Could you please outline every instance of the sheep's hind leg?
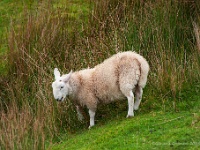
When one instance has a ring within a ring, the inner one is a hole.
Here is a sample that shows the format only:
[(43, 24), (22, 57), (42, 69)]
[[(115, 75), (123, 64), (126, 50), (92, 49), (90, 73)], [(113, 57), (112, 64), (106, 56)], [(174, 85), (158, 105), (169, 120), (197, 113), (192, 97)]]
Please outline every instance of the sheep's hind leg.
[(127, 118), (135, 116), (134, 115), (134, 109), (133, 111), (134, 105), (134, 95), (132, 91), (129, 92), (131, 93), (127, 96), (128, 102), (128, 111)]
[(90, 120), (90, 124), (89, 129), (93, 126), (94, 126), (94, 122), (95, 112), (89, 109)]
[(134, 106), (134, 110), (138, 110), (140, 103), (142, 98), (143, 90), (141, 87), (137, 86), (135, 90), (136, 101), (135, 102)]

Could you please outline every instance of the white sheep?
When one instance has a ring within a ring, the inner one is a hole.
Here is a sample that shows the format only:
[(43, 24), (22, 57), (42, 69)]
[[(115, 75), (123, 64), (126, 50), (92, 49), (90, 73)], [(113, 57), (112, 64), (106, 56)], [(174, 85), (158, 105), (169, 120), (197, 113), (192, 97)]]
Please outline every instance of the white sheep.
[[(89, 109), (90, 123), (90, 127), (94, 126), (94, 119), (96, 110), (99, 103), (109, 103), (115, 100), (125, 99), (125, 96), (128, 100), (128, 112), (127, 117), (134, 117), (134, 110), (137, 110), (140, 104), (144, 87), (145, 87), (149, 70), (149, 66), (146, 60), (140, 55), (135, 52), (127, 51), (129, 52), (124, 52), (118, 53), (107, 59), (102, 63), (98, 65), (91, 69), (86, 69), (72, 73), (72, 71), (68, 74), (60, 76), (60, 73), (56, 67), (54, 70), (55, 80), (52, 84), (54, 98), (58, 101), (63, 101), (68, 94), (70, 97), (77, 106), (78, 115), (80, 114), (79, 110), (79, 106), (85, 106)], [(135, 104), (134, 102), (134, 93), (136, 98)]]

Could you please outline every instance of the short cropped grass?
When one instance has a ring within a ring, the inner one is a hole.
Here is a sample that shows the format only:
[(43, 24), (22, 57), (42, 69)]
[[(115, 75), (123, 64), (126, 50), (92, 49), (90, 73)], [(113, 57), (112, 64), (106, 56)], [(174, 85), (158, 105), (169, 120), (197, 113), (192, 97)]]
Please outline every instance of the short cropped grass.
[(200, 145), (200, 135), (199, 131), (200, 127), (200, 110), (194, 110), (190, 112), (186, 111), (178, 112), (179, 113), (172, 112), (168, 112), (168, 113), (160, 111), (147, 114), (138, 114), (137, 112), (135, 117), (130, 119), (125, 119), (125, 113), (118, 118), (108, 122), (104, 125), (98, 125), (90, 130), (86, 130), (77, 134), (73, 135), (65, 135), (62, 137), (60, 142), (49, 147), (49, 149), (56, 150), (67, 150), (80, 149), (84, 150), (113, 149), (120, 149), (118, 150), (127, 149), (167, 149), (165, 150), (174, 149), (197, 149)]
[[(135, 149), (147, 150), (145, 149), (155, 149), (170, 150), (168, 149), (194, 150), (200, 147), (200, 131), (199, 133), (200, 125), (200, 95), (192, 95), (193, 92), (188, 92), (187, 101), (191, 101), (190, 106), (186, 107), (180, 111), (176, 111), (172, 109), (168, 111), (163, 110), (142, 111), (142, 107), (137, 111), (135, 112), (135, 116), (132, 118), (125, 118), (127, 111), (118, 112), (114, 115), (111, 114), (110, 117), (102, 118), (96, 121), (96, 126), (89, 130), (84, 128), (75, 133), (65, 133), (61, 136), (48, 147), (49, 150), (71, 150), (75, 149), (86, 150), (95, 150), (110, 149), (108, 150), (117, 149), (122, 150), (126, 149), (130, 150)], [(97, 114), (102, 112), (101, 110)]]

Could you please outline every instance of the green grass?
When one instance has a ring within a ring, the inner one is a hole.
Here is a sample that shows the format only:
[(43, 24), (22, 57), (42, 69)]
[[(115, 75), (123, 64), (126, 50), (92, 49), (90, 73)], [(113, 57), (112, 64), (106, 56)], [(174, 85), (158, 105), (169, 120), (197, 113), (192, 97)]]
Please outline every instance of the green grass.
[[(1, 32), (0, 43), (1, 63), (0, 70), (4, 75), (0, 76), (0, 149), (60, 149), (64, 148), (69, 149), (129, 149), (133, 145), (137, 149), (182, 149), (197, 148), (198, 144), (190, 145), (199, 141), (199, 118), (200, 66), (198, 44), (199, 33), (194, 34), (193, 21), (200, 25), (199, 21), (198, 8), (195, 1), (184, 2), (180, 1), (141, 1), (115, 0), (105, 1), (71, 0), (52, 1), (46, 0), (39, 1), (25, 0), (21, 1), (13, 0), (1, 0), (0, 5), (0, 34)], [(119, 51), (133, 50), (144, 56), (150, 64), (150, 73), (148, 77), (148, 83), (145, 89), (141, 107), (133, 119), (126, 119), (127, 103), (115, 103), (99, 108), (96, 118), (96, 126), (89, 131), (84, 127), (85, 123), (78, 122), (73, 106), (69, 101), (57, 104), (53, 97), (51, 84), (54, 79), (52, 70), (57, 66), (63, 74), (71, 70), (79, 70), (83, 68), (92, 67)]]
[(112, 119), (112, 121), (108, 121), (105, 125), (98, 125), (90, 130), (86, 130), (82, 132), (78, 133), (74, 135), (66, 135), (62, 137), (60, 142), (52, 146), (48, 149), (56, 150), (63, 149), (69, 150), (70, 149), (91, 149), (129, 149), (167, 149), (165, 150), (174, 149), (197, 149), (200, 145), (200, 135), (199, 131), (200, 125), (200, 110), (194, 110), (190, 112), (184, 111), (176, 113), (170, 112), (166, 113), (161, 111), (153, 112), (146, 114), (142, 114), (136, 113), (136, 117), (129, 119), (125, 119), (125, 113), (118, 118)]
[[(34, 15), (38, 13), (38, 11), (37, 13), (38, 8), (42, 8), (45, 2), (40, 2), (29, 0), (17, 1), (19, 0), (1, 0), (0, 3), (0, 37), (1, 35), (0, 42), (0, 75), (6, 75), (8, 71), (7, 61), (7, 55), (6, 55), (9, 49), (8, 42), (9, 32), (13, 26), (15, 28), (20, 28), (24, 23), (26, 19), (25, 14)], [(66, 0), (61, 0), (59, 1), (52, 1), (51, 3), (47, 2), (45, 3), (49, 3), (52, 6), (55, 11), (61, 10), (61, 14), (58, 14), (61, 16), (54, 16), (55, 18), (59, 17), (63, 17), (63, 18), (67, 16), (71, 18), (73, 20), (80, 21), (84, 21), (82, 20), (86, 19), (90, 9), (92, 9), (91, 6), (92, 6), (90, 2), (86, 0), (72, 0), (64, 1)], [(68, 26), (68, 28), (72, 28), (70, 27)]]
[[(200, 125), (200, 95), (193, 95), (194, 91), (199, 86), (194, 86), (193, 90), (189, 91), (187, 96), (187, 100), (178, 103), (177, 107), (182, 110), (177, 111), (173, 109), (167, 111), (163, 110), (149, 110), (145, 111), (145, 105), (142, 105), (139, 111), (135, 111), (135, 116), (132, 118), (125, 118), (126, 114), (126, 110), (118, 111), (114, 114), (106, 114), (100, 110), (96, 113), (103, 113), (107, 117), (103, 118), (97, 117), (96, 124), (93, 128), (89, 130), (85, 128), (81, 129), (77, 132), (73, 134), (69, 133), (65, 133), (61, 136), (48, 147), (48, 149), (53, 150), (68, 150), (79, 149), (83, 150), (114, 149), (131, 149), (140, 149), (144, 150), (149, 149), (162, 149), (167, 150), (171, 149), (192, 150), (198, 149), (200, 145), (200, 131), (199, 133)], [(183, 103), (187, 107), (182, 107)]]
[[(15, 0), (1, 0), (0, 3), (0, 37), (1, 35), (0, 42), (0, 75), (6, 75), (8, 71), (7, 61), (7, 57), (6, 55), (8, 51), (8, 33), (12, 24), (19, 24), (19, 23), (21, 20), (21, 15), (23, 11), (26, 6), (29, 7), (31, 7), (32, 2), (28, 0), (21, 1)], [(27, 8), (29, 9), (31, 8)]]

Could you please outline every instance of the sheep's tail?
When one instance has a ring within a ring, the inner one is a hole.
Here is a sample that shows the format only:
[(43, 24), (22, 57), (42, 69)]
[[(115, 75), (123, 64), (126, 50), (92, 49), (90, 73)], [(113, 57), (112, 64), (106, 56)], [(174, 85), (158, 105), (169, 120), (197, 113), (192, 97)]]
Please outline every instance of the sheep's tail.
[(138, 60), (140, 63), (140, 67), (141, 73), (138, 83), (139, 86), (143, 88), (145, 87), (147, 80), (147, 78), (149, 70), (149, 65), (145, 58), (141, 57), (143, 56), (138, 55)]

